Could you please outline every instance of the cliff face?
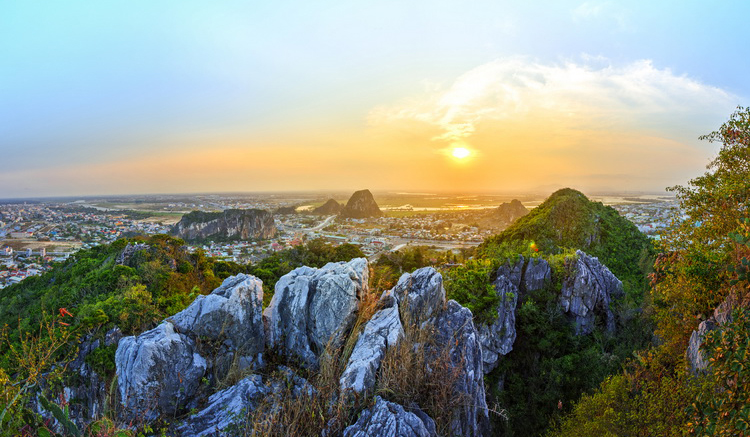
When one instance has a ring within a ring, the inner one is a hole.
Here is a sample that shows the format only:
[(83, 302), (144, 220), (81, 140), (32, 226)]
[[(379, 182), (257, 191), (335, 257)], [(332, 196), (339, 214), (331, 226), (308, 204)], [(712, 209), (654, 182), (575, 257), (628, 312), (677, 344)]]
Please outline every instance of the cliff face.
[(241, 210), (232, 209), (217, 213), (208, 213), (195, 211), (185, 215), (172, 229), (172, 234), (189, 241), (210, 239), (225, 240), (268, 239), (274, 237), (277, 231), (272, 214), (267, 211), (257, 209)]
[(384, 214), (382, 213), (369, 190), (366, 189), (355, 192), (348, 201), (346, 206), (341, 211), (340, 216), (344, 218), (357, 218), (380, 217)]
[(340, 213), (343, 207), (340, 203), (333, 199), (329, 199), (325, 204), (321, 206), (314, 209), (313, 212), (315, 214), (327, 215), (331, 215)]

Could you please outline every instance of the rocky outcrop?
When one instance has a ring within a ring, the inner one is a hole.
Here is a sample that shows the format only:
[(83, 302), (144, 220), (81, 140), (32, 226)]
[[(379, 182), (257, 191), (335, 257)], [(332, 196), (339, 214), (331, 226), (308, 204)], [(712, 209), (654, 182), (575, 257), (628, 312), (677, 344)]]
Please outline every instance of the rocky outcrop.
[(378, 436), (401, 437), (436, 437), (436, 429), (434, 421), (418, 408), (408, 412), (403, 406), (384, 400), (377, 395), (375, 405), (362, 411), (356, 423), (346, 428), (344, 432), (344, 437), (363, 437)]
[(326, 203), (312, 210), (314, 214), (325, 215), (332, 215), (339, 214), (344, 207), (344, 206), (339, 203), (333, 199), (329, 199)]
[(257, 209), (240, 210), (236, 209), (231, 209), (214, 213), (195, 211), (183, 216), (179, 222), (172, 229), (173, 234), (188, 241), (216, 240), (217, 241), (263, 239), (273, 238), (277, 232), (273, 215), (268, 211)]
[(127, 416), (131, 417), (138, 415), (148, 420), (154, 420), (160, 413), (173, 414), (183, 407), (194, 395), (208, 366), (206, 360), (198, 354), (195, 342), (187, 336), (176, 332), (172, 323), (165, 321), (158, 326), (135, 337), (125, 337), (119, 343), (115, 357), (120, 398)]
[(499, 276), (494, 284), (495, 291), (499, 299), (499, 303), (497, 307), (497, 317), (491, 325), (483, 324), (479, 326), (479, 337), (482, 348), (483, 372), (488, 373), (499, 365), (500, 358), (510, 352), (516, 338), (515, 313), (518, 300), (518, 288), (505, 276)]
[(209, 397), (207, 405), (203, 410), (187, 418), (183, 424), (177, 427), (175, 435), (186, 437), (200, 437), (222, 435), (224, 431), (244, 418), (240, 414), (254, 408), (259, 400), (268, 395), (271, 390), (264, 384), (261, 375), (250, 375), (235, 385), (224, 390), (215, 393)]
[(445, 302), (445, 291), (442, 276), (433, 267), (423, 267), (410, 274), (406, 273), (401, 276), (397, 285), (387, 293), (391, 295), (398, 301), (402, 322), (409, 324), (419, 324), (429, 319), (441, 311)]
[(587, 334), (593, 331), (597, 317), (602, 319), (607, 330), (612, 333), (616, 327), (615, 317), (610, 308), (610, 302), (615, 298), (621, 297), (623, 293), (622, 282), (611, 273), (607, 267), (600, 263), (596, 257), (591, 257), (578, 249), (574, 258), (565, 261), (571, 263), (568, 268), (572, 268), (574, 274), (564, 277), (559, 302), (563, 311), (574, 321), (576, 334)]
[(357, 258), (349, 262), (330, 263), (319, 269), (307, 267), (300, 267), (285, 275), (277, 282), (274, 295), (264, 314), (268, 346), (277, 347), (287, 356), (299, 358), (308, 366), (317, 367), (318, 358), (330, 341), (335, 346), (342, 342), (355, 319), (362, 293), (367, 292), (369, 271), (367, 260), (363, 258)]
[[(182, 423), (175, 427), (174, 435), (185, 437), (225, 436), (243, 435), (252, 430), (246, 421), (246, 417), (262, 402), (268, 405), (281, 402), (287, 395), (293, 398), (301, 396), (311, 396), (315, 395), (315, 388), (304, 379), (298, 376), (290, 369), (284, 366), (279, 366), (278, 371), (264, 383), (263, 378), (259, 375), (249, 375), (233, 386), (215, 393), (209, 397), (206, 406), (200, 411), (190, 416)], [(263, 435), (263, 430), (257, 430)]]
[(496, 319), (490, 324), (482, 324), (478, 326), (479, 337), (482, 345), (482, 354), (484, 365), (484, 372), (489, 373), (497, 367), (502, 356), (507, 355), (511, 350), (516, 337), (515, 314), (518, 303), (526, 296), (544, 288), (551, 281), (551, 268), (546, 260), (533, 258), (526, 260), (520, 254), (516, 261), (510, 260), (498, 268), (494, 285), (495, 291), (499, 299)]
[(119, 265), (127, 265), (132, 257), (135, 253), (141, 250), (145, 250), (150, 249), (150, 245), (143, 243), (128, 243), (124, 249), (120, 253), (117, 257), (115, 262)]
[(254, 276), (240, 274), (227, 279), (209, 295), (197, 297), (189, 307), (168, 319), (174, 326), (176, 331), (206, 340), (223, 343), (219, 354), (231, 361), (232, 355), (239, 354), (241, 367), (248, 367), (252, 362), (261, 363), (261, 354), (265, 345), (265, 338), (262, 311), (263, 294), (262, 281)]
[(365, 189), (356, 192), (351, 196), (346, 205), (341, 211), (339, 215), (343, 218), (355, 218), (357, 219), (373, 217), (379, 217), (383, 215), (382, 213), (369, 190)]
[[(134, 337), (125, 337), (119, 343), (115, 356), (116, 370), (121, 401), (126, 410), (148, 412), (148, 417), (155, 417), (162, 413), (171, 414), (180, 410), (195, 393), (201, 380), (210, 367), (224, 372), (232, 360), (237, 358), (241, 369), (261, 363), (261, 355), (264, 345), (264, 332), (261, 311), (263, 295), (261, 281), (253, 276), (241, 274), (227, 279), (209, 295), (198, 297), (189, 307), (164, 321), (158, 327)], [(197, 342), (218, 344), (218, 350), (212, 353), (212, 361), (208, 362), (197, 346)]]
[(432, 353), (436, 357), (447, 353), (453, 373), (453, 398), (458, 400), (458, 407), (452, 412), (451, 435), (472, 436), (483, 436), (489, 432), (489, 419), (484, 384), (484, 374), (482, 356), (482, 349), (477, 331), (474, 326), (472, 312), (455, 301), (451, 300), (447, 302), (446, 309), (440, 313), (434, 322), (436, 330), (435, 346)]
[(510, 203), (502, 203), (497, 209), (492, 210), (491, 214), (494, 220), (498, 221), (501, 224), (506, 226), (512, 224), (515, 220), (528, 214), (529, 210), (517, 199), (513, 199)]
[(405, 333), (400, 320), (398, 305), (390, 295), (385, 301), (390, 303), (390, 306), (377, 311), (365, 326), (364, 330), (359, 336), (340, 380), (342, 392), (351, 391), (358, 394), (370, 390), (374, 387), (379, 366), (388, 348), (396, 345)]
[(709, 364), (708, 360), (700, 349), (707, 333), (715, 329), (719, 328), (726, 323), (731, 321), (731, 315), (733, 310), (739, 306), (739, 301), (734, 293), (728, 295), (725, 299), (714, 311), (713, 315), (708, 319), (703, 321), (699, 324), (698, 329), (693, 331), (690, 338), (686, 352), (686, 358), (690, 370), (692, 374), (696, 375), (706, 370)]

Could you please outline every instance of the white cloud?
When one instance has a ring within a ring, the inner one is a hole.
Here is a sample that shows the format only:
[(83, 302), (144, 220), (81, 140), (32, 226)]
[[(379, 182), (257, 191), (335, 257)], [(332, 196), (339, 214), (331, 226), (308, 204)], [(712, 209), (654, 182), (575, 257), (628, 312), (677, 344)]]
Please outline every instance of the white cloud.
[[(385, 126), (395, 122), (412, 121), (425, 123), (438, 129), (439, 133), (431, 139), (438, 141), (457, 141), (470, 139), (482, 124), (540, 121), (554, 122), (560, 127), (570, 130), (632, 129), (649, 128), (668, 130), (676, 126), (709, 117), (712, 121), (716, 115), (726, 116), (738, 101), (736, 97), (716, 87), (707, 85), (683, 75), (676, 75), (668, 69), (657, 69), (650, 60), (642, 60), (620, 67), (610, 66), (592, 67), (585, 63), (565, 62), (557, 64), (544, 64), (525, 58), (518, 57), (497, 60), (473, 69), (461, 76), (448, 88), (434, 88), (421, 98), (413, 99), (394, 105), (375, 108), (368, 117), (372, 126)], [(595, 58), (596, 64), (601, 64), (601, 58)]]

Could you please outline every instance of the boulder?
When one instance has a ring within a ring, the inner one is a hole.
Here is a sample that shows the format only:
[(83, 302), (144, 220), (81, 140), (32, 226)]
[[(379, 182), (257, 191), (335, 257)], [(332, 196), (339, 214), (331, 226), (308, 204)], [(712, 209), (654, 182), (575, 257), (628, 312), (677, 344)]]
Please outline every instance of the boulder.
[(208, 366), (206, 360), (197, 353), (195, 342), (184, 334), (176, 332), (172, 323), (164, 320), (159, 326), (138, 336), (124, 337), (119, 343), (115, 357), (119, 393), (126, 415), (142, 417), (151, 421), (162, 413), (173, 414), (185, 405), (195, 393)]
[(484, 375), (482, 355), (482, 348), (477, 331), (473, 323), (473, 317), (471, 311), (453, 300), (449, 300), (445, 310), (438, 315), (434, 322), (436, 336), (435, 343), (431, 352), (436, 359), (440, 357), (447, 357), (453, 370), (453, 387), (454, 399), (459, 399), (459, 405), (451, 412), (445, 412), (452, 415), (451, 426), (451, 435), (472, 436), (484, 436), (489, 430), (489, 419), (484, 386)]
[(207, 405), (203, 410), (187, 418), (184, 423), (177, 427), (175, 434), (185, 437), (201, 437), (219, 435), (225, 435), (226, 429), (245, 418), (241, 415), (256, 406), (258, 400), (269, 394), (270, 388), (264, 384), (260, 375), (250, 375), (233, 386), (215, 393), (209, 397)]
[(574, 321), (576, 333), (585, 335), (593, 331), (597, 316), (604, 320), (607, 331), (612, 332), (616, 329), (615, 317), (610, 308), (611, 299), (622, 297), (623, 293), (622, 282), (611, 273), (607, 267), (600, 263), (596, 257), (592, 257), (578, 250), (574, 259), (567, 262), (573, 262), (574, 274), (564, 278), (559, 302), (563, 311)]
[(412, 411), (408, 411), (401, 405), (384, 400), (377, 395), (375, 405), (362, 411), (356, 423), (344, 429), (344, 437), (363, 437), (378, 436), (401, 437), (436, 437), (436, 430), (434, 421), (417, 407)]
[(433, 267), (423, 267), (410, 274), (406, 273), (401, 276), (396, 286), (387, 293), (396, 299), (399, 305), (401, 317), (404, 323), (419, 324), (429, 319), (441, 311), (445, 303), (445, 291), (442, 277)]
[(262, 281), (254, 276), (241, 274), (225, 279), (221, 286), (208, 295), (196, 298), (190, 306), (168, 319), (178, 332), (211, 341), (221, 341), (227, 354), (239, 353), (242, 363), (259, 362), (265, 344), (262, 311), (263, 294)]
[(317, 367), (319, 356), (331, 341), (335, 348), (342, 343), (355, 319), (362, 293), (367, 293), (369, 269), (366, 258), (357, 258), (348, 262), (330, 263), (319, 269), (304, 267), (297, 268), (277, 281), (274, 295), (263, 315), (266, 326), (267, 343), (271, 347), (277, 347), (286, 355), (297, 358), (310, 367)]
[(404, 331), (400, 319), (398, 305), (392, 298), (392, 306), (377, 311), (367, 323), (363, 331), (359, 336), (340, 380), (342, 392), (351, 391), (358, 394), (372, 389), (375, 385), (377, 372), (381, 362), (388, 348), (395, 345), (403, 337)]
[(495, 291), (499, 299), (497, 310), (497, 317), (491, 325), (481, 324), (478, 329), (479, 338), (482, 348), (483, 371), (487, 374), (497, 367), (501, 357), (509, 353), (516, 338), (515, 315), (519, 292), (517, 287), (505, 276), (498, 276), (494, 283)]

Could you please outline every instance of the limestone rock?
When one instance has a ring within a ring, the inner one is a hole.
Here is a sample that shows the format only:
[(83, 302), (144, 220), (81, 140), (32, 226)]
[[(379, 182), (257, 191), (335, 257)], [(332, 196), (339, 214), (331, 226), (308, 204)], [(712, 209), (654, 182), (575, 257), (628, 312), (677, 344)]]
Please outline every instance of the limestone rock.
[(261, 354), (265, 345), (262, 312), (263, 293), (261, 280), (253, 276), (242, 274), (226, 278), (221, 286), (208, 295), (198, 297), (187, 308), (168, 319), (178, 332), (215, 341), (223, 341), (229, 353), (238, 353), (249, 361)]
[(209, 397), (207, 406), (199, 412), (187, 418), (181, 426), (177, 427), (176, 434), (185, 437), (200, 437), (220, 435), (227, 435), (224, 430), (244, 418), (241, 414), (254, 407), (259, 399), (267, 395), (271, 390), (264, 384), (260, 375), (250, 375), (235, 385), (224, 390), (215, 393)]
[(461, 400), (459, 407), (452, 412), (451, 435), (472, 436), (485, 436), (489, 429), (489, 419), (484, 384), (484, 374), (482, 356), (482, 349), (478, 334), (473, 323), (473, 317), (471, 311), (451, 299), (447, 304), (445, 310), (435, 319), (434, 324), (436, 331), (436, 349), (431, 353), (436, 354), (447, 354), (451, 365), (456, 373), (456, 378), (453, 384), (453, 391), (455, 398)]
[(498, 268), (497, 273), (497, 277), (506, 276), (514, 286), (520, 290), (524, 272), (525, 260), (522, 255), (518, 255), (518, 259), (514, 261), (512, 259), (508, 259), (505, 263)]
[(410, 274), (406, 273), (401, 276), (397, 284), (389, 294), (393, 296), (399, 304), (401, 319), (406, 323), (417, 324), (427, 320), (442, 310), (445, 302), (445, 291), (442, 276), (433, 267), (423, 267)]
[(578, 249), (573, 266), (575, 274), (564, 278), (562, 289), (559, 301), (564, 313), (568, 314), (574, 321), (577, 334), (587, 334), (593, 331), (597, 315), (602, 318), (608, 331), (613, 332), (616, 327), (614, 315), (610, 308), (610, 300), (623, 296), (622, 282), (613, 275), (607, 267), (600, 263), (596, 257), (591, 257)]
[(172, 229), (173, 234), (188, 241), (205, 240), (210, 239), (229, 240), (267, 239), (275, 237), (277, 231), (273, 215), (268, 211), (257, 209), (242, 210), (238, 209), (230, 209), (222, 212), (208, 212), (194, 211), (184, 215), (181, 219)]
[(527, 295), (535, 291), (542, 290), (551, 280), (551, 268), (548, 262), (543, 259), (538, 259), (530, 258), (524, 271), (523, 278), (523, 294)]
[(356, 192), (351, 196), (346, 205), (340, 212), (340, 217), (345, 218), (353, 218), (358, 219), (372, 217), (381, 217), (383, 214), (375, 201), (373, 196), (369, 190), (365, 189)]
[(483, 371), (488, 373), (498, 366), (500, 358), (510, 352), (516, 337), (515, 314), (518, 298), (518, 288), (505, 276), (499, 276), (493, 284), (499, 300), (497, 308), (497, 317), (491, 325), (481, 324), (478, 329), (479, 337), (482, 348)]
[(432, 437), (436, 436), (435, 422), (419, 409), (414, 412), (408, 411), (401, 405), (384, 400), (377, 395), (375, 405), (362, 411), (356, 423), (346, 428), (344, 432), (344, 437), (363, 437), (378, 436), (401, 437)]
[(395, 345), (403, 336), (404, 332), (399, 315), (398, 305), (394, 301), (391, 307), (382, 309), (375, 313), (365, 326), (364, 330), (359, 336), (340, 380), (342, 392), (351, 391), (358, 393), (370, 390), (374, 387), (379, 366), (388, 348)]
[(207, 368), (206, 360), (197, 353), (194, 341), (187, 336), (176, 332), (172, 323), (165, 321), (155, 328), (138, 336), (125, 337), (119, 343), (115, 357), (119, 390), (121, 401), (127, 412), (152, 420), (161, 413), (172, 414), (179, 410), (195, 393)]
[(529, 210), (517, 199), (514, 199), (510, 202), (503, 203), (497, 208), (491, 211), (491, 216), (505, 226), (512, 224), (515, 220), (528, 214)]
[(362, 293), (367, 292), (369, 270), (367, 260), (363, 258), (357, 258), (348, 262), (330, 263), (319, 269), (300, 267), (279, 279), (276, 285), (275, 293), (263, 316), (266, 324), (267, 342), (270, 347), (280, 347), (283, 352), (290, 356), (298, 357), (309, 366), (316, 367), (318, 363), (318, 357), (331, 340), (334, 345), (341, 344), (356, 317)]

